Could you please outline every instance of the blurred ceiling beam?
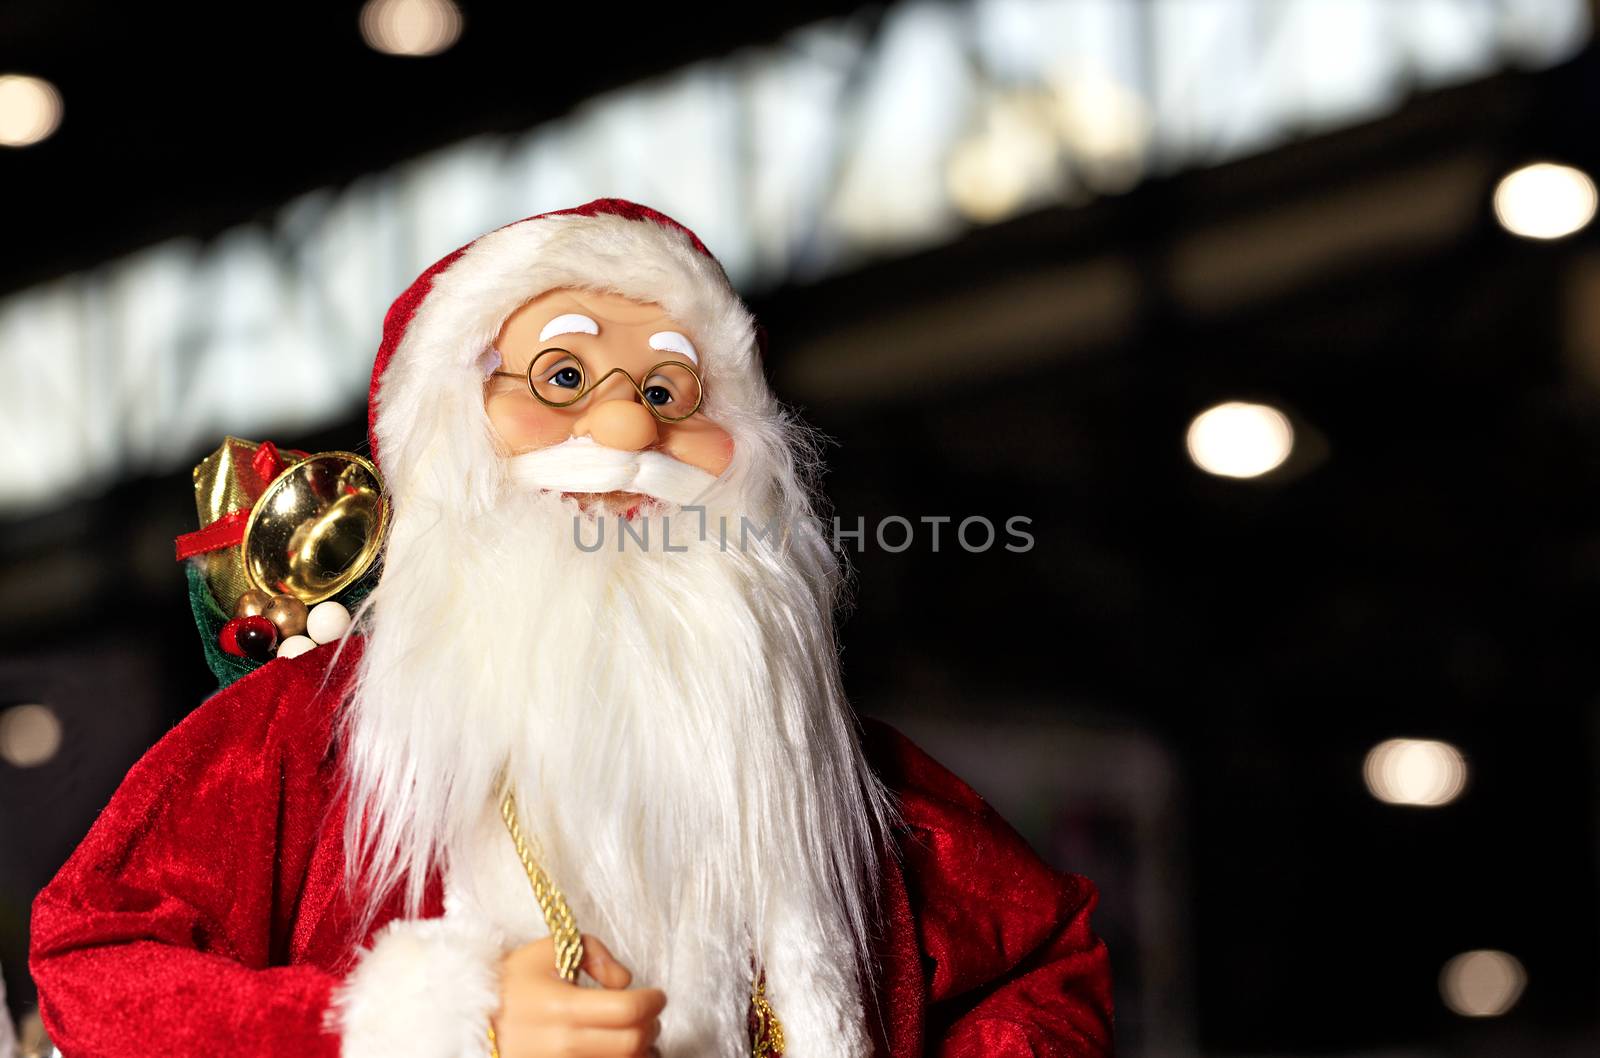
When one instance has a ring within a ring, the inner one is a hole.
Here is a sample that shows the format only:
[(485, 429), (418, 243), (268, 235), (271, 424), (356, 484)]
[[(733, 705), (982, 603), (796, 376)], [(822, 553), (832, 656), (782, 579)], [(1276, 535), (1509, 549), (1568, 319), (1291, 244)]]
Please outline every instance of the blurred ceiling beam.
[(27, 250), (0, 255), (0, 293), (94, 266), (177, 235), (210, 238), (232, 227), (263, 217), (297, 194), (350, 182), (479, 134), (521, 133), (611, 90), (781, 38), (795, 28), (837, 16), (874, 23), (880, 12), (853, 0), (809, 0), (783, 5), (743, 5), (737, 18), (701, 18), (689, 27), (679, 9), (643, 6), (598, 27), (588, 5), (465, 4), (465, 28), (459, 44), (437, 56), (420, 59), (381, 55), (364, 45), (357, 29), (361, 0), (289, 0), (265, 7), (180, 1), (162, 4), (116, 4), (82, 0), (38, 0), (0, 4), (0, 72), (26, 72), (51, 79), (66, 99), (61, 131), (39, 146), (0, 155), (0, 175), (7, 197), (6, 245)]
[(919, 386), (939, 385), (970, 377), (976, 364), (998, 369), (1053, 357), (1123, 337), (1132, 326), (1137, 306), (1137, 277), (1130, 260), (1109, 256), (1077, 264), (1043, 269), (1005, 280), (980, 284), (927, 301), (886, 308), (858, 324), (803, 342), (785, 355), (782, 388), (802, 399), (864, 401), (915, 393)]
[(1347, 188), (1283, 203), (1275, 198), (1256, 215), (1210, 225), (1178, 239), (1170, 256), (1173, 291), (1184, 307), (1198, 313), (1224, 311), (1250, 301), (1282, 293), (1330, 271), (1382, 255), (1426, 253), (1470, 230), (1482, 213), (1487, 189), (1494, 174), (1493, 160), (1477, 152), (1360, 181)]
[[(1225, 313), (1280, 296), (1376, 260), (1433, 254), (1470, 235), (1484, 215), (1486, 197), (1496, 171), (1492, 156), (1470, 150), (1437, 161), (1412, 163), (1396, 171), (1368, 171), (1337, 186), (1286, 178), (1296, 197), (1285, 202), (1283, 193), (1261, 193), (1257, 207), (1167, 233), (1153, 249), (1154, 268), (1139, 268), (1134, 253), (1111, 255), (1075, 247), (1069, 234), (1055, 252), (1056, 262), (1020, 268), (986, 281), (936, 282), (881, 298), (895, 306), (867, 313), (858, 320), (808, 332), (784, 350), (778, 366), (780, 387), (802, 401), (859, 402), (915, 394), (916, 385), (939, 388), (970, 378), (975, 364), (1004, 369), (1052, 362), (1132, 340), (1140, 323), (1139, 310), (1154, 297), (1169, 297), (1175, 306), (1193, 318)], [(1017, 222), (1019, 237), (1051, 227), (1033, 218)], [(1140, 207), (1140, 191), (1106, 208), (1136, 212)], [(951, 260), (945, 273), (963, 271), (963, 263)], [(1141, 282), (1158, 284), (1160, 292), (1141, 288)], [(991, 247), (982, 252), (991, 263), (996, 255)]]
[[(1559, 129), (1540, 123), (1555, 99), (1583, 98), (1573, 81), (1583, 64), (1537, 74), (1510, 74), (1418, 97), (1386, 118), (1215, 167), (1154, 179), (1129, 192), (1081, 206), (1054, 207), (972, 231), (953, 244), (784, 293), (762, 306), (770, 330), (784, 335), (771, 360), (779, 387), (804, 402), (880, 399), (903, 391), (912, 363), (929, 388), (959, 383), (979, 343), (986, 364), (1023, 368), (1140, 344), (1154, 320), (1207, 322), (1288, 298), (1375, 266), (1448, 255), (1486, 232), (1501, 234), (1488, 207), (1494, 181), (1510, 164), (1546, 150)], [(1586, 339), (1573, 347), (1600, 349), (1600, 338)], [(1600, 332), (1598, 320), (1583, 325), (1583, 334)], [(1600, 352), (1595, 352), (1594, 376), (1600, 381)]]

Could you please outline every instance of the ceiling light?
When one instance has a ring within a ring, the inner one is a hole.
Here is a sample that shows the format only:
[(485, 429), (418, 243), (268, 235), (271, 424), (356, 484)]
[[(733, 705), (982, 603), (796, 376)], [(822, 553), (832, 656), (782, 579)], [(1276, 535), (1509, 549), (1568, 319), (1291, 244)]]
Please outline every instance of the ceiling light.
[(1496, 217), (1506, 230), (1525, 238), (1547, 240), (1560, 238), (1584, 228), (1594, 217), (1597, 205), (1597, 186), (1586, 173), (1569, 166), (1550, 163), (1537, 163), (1520, 168), (1503, 177), (1495, 189), (1493, 200)]
[(0, 146), (21, 147), (35, 144), (49, 137), (60, 126), (63, 110), (62, 98), (56, 88), (48, 81), (28, 75), (10, 74), (0, 76)]
[(1457, 955), (1446, 964), (1440, 975), (1440, 992), (1445, 1003), (1455, 1013), (1470, 1017), (1494, 1017), (1504, 1014), (1516, 1004), (1526, 986), (1528, 976), (1519, 960), (1505, 952), (1493, 950), (1474, 950)]
[(1244, 402), (1226, 402), (1200, 413), (1190, 424), (1187, 435), (1187, 449), (1192, 460), (1200, 468), (1215, 475), (1237, 478), (1257, 477), (1277, 468), (1287, 459), (1293, 448), (1294, 431), (1287, 417), (1280, 411), (1267, 405)]
[(0, 758), (16, 767), (33, 767), (46, 763), (54, 757), (60, 745), (62, 734), (61, 724), (55, 713), (48, 706), (30, 703), (12, 706), (0, 712)]
[(391, 55), (417, 57), (437, 55), (452, 46), (460, 36), (462, 25), (461, 10), (450, 0), (368, 0), (360, 12), (360, 27), (363, 38), (373, 49)]
[(1460, 751), (1448, 743), (1432, 740), (1408, 739), (1391, 739), (1379, 744), (1367, 753), (1362, 774), (1369, 790), (1376, 799), (1392, 804), (1431, 807), (1448, 804), (1460, 795), (1466, 785), (1467, 765)]

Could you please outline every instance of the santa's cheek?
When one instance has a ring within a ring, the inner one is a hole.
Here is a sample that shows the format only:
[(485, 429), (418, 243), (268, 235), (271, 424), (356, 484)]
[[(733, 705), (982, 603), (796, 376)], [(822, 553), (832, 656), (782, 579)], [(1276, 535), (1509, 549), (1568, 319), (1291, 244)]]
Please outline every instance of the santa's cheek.
[(491, 423), (499, 436), (515, 452), (559, 443), (571, 437), (571, 416), (542, 406), (533, 401), (507, 397), (489, 400), (486, 410)]
[(733, 438), (724, 430), (712, 424), (705, 424), (689, 430), (677, 430), (663, 446), (666, 452), (673, 457), (714, 475), (720, 475), (731, 463), (735, 449)]

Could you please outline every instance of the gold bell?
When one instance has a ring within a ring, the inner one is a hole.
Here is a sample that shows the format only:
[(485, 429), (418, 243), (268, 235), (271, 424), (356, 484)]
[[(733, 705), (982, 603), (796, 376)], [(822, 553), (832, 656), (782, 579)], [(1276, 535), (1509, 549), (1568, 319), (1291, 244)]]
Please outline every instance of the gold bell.
[(289, 594), (310, 606), (340, 593), (360, 579), (372, 566), (378, 556), (387, 527), (389, 507), (376, 466), (355, 453), (338, 451), (314, 454), (285, 468), (265, 489), (251, 510), (241, 545), (245, 573), (254, 586), (271, 595)]

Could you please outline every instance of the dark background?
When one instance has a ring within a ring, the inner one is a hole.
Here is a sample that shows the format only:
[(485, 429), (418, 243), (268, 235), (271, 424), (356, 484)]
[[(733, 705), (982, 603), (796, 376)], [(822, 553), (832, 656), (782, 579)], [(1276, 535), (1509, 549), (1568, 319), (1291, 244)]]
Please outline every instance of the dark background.
[[(844, 626), (845, 671), (854, 702), (919, 730), (1031, 715), (1080, 735), (1075, 762), (1108, 744), (1154, 746), (1165, 777), (1158, 845), (1091, 788), (1065, 842), (1105, 889), (1099, 923), (1112, 943), (1127, 1054), (1592, 1054), (1597, 1032), (1596, 620), (1600, 615), (1600, 340), (1583, 310), (1600, 296), (1594, 229), (1549, 245), (1507, 235), (1488, 207), (1494, 181), (1515, 164), (1552, 156), (1596, 172), (1600, 63), (1592, 48), (1568, 65), (1419, 95), (1392, 116), (1213, 169), (1156, 179), (1088, 206), (1048, 209), (821, 282), (763, 292), (752, 304), (771, 334), (774, 384), (832, 439), (827, 490), (842, 519), (928, 514), (1030, 516), (1037, 546), (1025, 554), (883, 549), (870, 536), (854, 553), (854, 607)], [(311, 188), (339, 184), (479, 131), (521, 131), (605, 89), (754, 43), (855, 4), (747, 5), (737, 19), (697, 18), (693, 34), (666, 8), (606, 37), (606, 59), (512, 47), (544, 30), (594, 31), (589, 9), (472, 6), (461, 44), (426, 64), (394, 62), (361, 45), (352, 4), (281, 4), (254, 16), (201, 7), (71, 3), (0, 6), (0, 69), (21, 68), (111, 102), (74, 110), (53, 140), (0, 156), (5, 215), (0, 293), (15, 290), (180, 233), (209, 237)], [(194, 525), (188, 471), (121, 481), (84, 501), (0, 520), (0, 702), (49, 701), (66, 726), (62, 753), (39, 769), (0, 765), (0, 959), (14, 1016), (33, 1004), (25, 969), (27, 908), (140, 752), (211, 690), (169, 541)], [(1082, 260), (1111, 260), (1128, 277), (1131, 311), (1102, 333), (1067, 336), (992, 329), (1005, 357), (949, 356), (934, 329), (939, 307)], [(1185, 456), (1182, 431), (1199, 408), (1235, 397), (1268, 399), (1292, 415), (1304, 441), (1290, 465), (1258, 482), (1202, 475)], [(1466, 795), (1443, 810), (1402, 809), (1376, 802), (1359, 779), (1366, 750), (1394, 735), (1443, 738), (1462, 748), (1472, 772)], [(1439, 967), (1468, 948), (1504, 948), (1527, 966), (1530, 987), (1509, 1015), (1485, 1022), (1455, 1016), (1438, 1000)], [(829, 356), (870, 347), (874, 323), (893, 317), (935, 366), (899, 372), (894, 385), (830, 387)], [(1181, 929), (1153, 932), (1118, 881), (1127, 862), (1174, 865), (1163, 890)], [(364, 410), (357, 407), (297, 448), (356, 448), (364, 442)], [(1335, 238), (1358, 217), (1387, 234), (1362, 245)], [(1427, 229), (1407, 222), (1425, 201), (1446, 220)], [(1153, 951), (1172, 963), (1164, 984), (1151, 984)], [(960, 767), (982, 792), (1001, 779)], [(1251, 267), (1286, 252), (1295, 269)]]

